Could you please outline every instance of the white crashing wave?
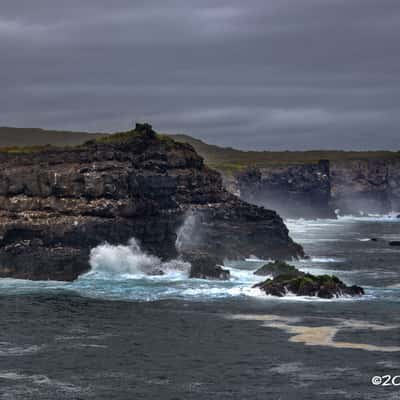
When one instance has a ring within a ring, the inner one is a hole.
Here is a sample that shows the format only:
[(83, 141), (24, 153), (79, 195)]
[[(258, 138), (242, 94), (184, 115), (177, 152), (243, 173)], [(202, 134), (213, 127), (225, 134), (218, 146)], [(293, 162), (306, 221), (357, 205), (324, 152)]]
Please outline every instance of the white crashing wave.
[(382, 221), (383, 222), (400, 222), (400, 218), (398, 218), (399, 213), (395, 212), (391, 212), (387, 214), (374, 214), (352, 215), (341, 215), (337, 217), (341, 221), (350, 221), (348, 222), (355, 221), (361, 221), (378, 222)]
[(190, 269), (190, 264), (179, 260), (174, 260), (167, 262), (163, 262), (156, 256), (150, 255), (143, 251), (136, 240), (132, 238), (127, 245), (113, 245), (106, 243), (96, 247), (91, 250), (90, 259), (91, 270), (88, 275), (103, 275), (126, 278), (129, 277), (138, 277), (157, 274), (166, 274), (176, 272), (186, 272)]
[[(343, 262), (344, 260), (339, 258), (327, 257), (312, 257), (311, 260), (311, 262), (320, 263), (334, 263)], [(307, 261), (306, 259), (305, 261)]]

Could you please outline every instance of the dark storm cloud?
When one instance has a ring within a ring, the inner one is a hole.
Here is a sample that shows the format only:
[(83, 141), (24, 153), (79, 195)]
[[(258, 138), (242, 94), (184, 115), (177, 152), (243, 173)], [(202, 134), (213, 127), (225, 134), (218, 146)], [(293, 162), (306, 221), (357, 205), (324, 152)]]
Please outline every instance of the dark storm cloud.
[(144, 1), (112, 0), (71, 0), (67, 2), (50, 0), (2, 0), (0, 19), (0, 125), (35, 126), (64, 129), (114, 131), (128, 128), (133, 120), (150, 120), (158, 130), (188, 133), (214, 143), (249, 148), (295, 149), (310, 148), (398, 148), (397, 140), (400, 123), (400, 58), (398, 47), (400, 32), (400, 4), (398, 0), (266, 0), (239, 1), (149, 0)]

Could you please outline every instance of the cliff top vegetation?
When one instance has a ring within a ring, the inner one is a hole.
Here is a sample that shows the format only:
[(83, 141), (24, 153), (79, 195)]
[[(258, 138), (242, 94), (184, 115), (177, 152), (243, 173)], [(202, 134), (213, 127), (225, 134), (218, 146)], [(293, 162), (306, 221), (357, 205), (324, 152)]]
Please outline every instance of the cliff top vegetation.
[[(209, 166), (227, 173), (233, 173), (251, 167), (283, 166), (290, 164), (303, 164), (316, 163), (320, 160), (329, 160), (333, 161), (348, 160), (371, 159), (379, 158), (383, 159), (400, 158), (400, 152), (382, 151), (349, 151), (327, 150), (299, 151), (244, 151), (228, 147), (224, 147), (208, 144), (200, 140), (187, 135), (154, 134), (159, 140), (166, 141), (174, 140), (191, 144)], [(53, 131), (34, 128), (20, 128), (0, 127), (0, 152), (13, 153), (28, 153), (42, 151), (58, 147), (78, 146), (87, 143), (123, 143), (146, 131), (152, 131), (151, 125), (145, 123), (136, 125), (135, 129), (125, 132), (119, 132), (114, 134), (60, 131)]]

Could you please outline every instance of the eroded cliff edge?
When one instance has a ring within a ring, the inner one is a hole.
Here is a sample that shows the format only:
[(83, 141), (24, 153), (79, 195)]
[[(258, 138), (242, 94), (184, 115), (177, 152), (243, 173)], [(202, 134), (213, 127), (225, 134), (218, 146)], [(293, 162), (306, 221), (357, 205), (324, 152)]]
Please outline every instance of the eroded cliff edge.
[[(202, 254), (209, 254), (219, 263), (225, 258), (237, 258), (251, 255), (287, 259), (304, 255), (302, 248), (290, 239), (286, 226), (275, 212), (246, 203), (224, 190), (220, 174), (208, 168), (190, 145), (177, 142), (155, 133), (148, 124), (138, 125), (134, 131), (118, 134), (71, 148), (49, 148), (34, 152), (0, 153), (0, 276), (40, 280), (73, 280), (89, 269), (89, 255), (92, 248), (106, 241), (112, 244), (126, 243), (132, 237), (138, 239), (145, 250), (167, 261), (180, 255), (189, 261)], [(189, 218), (193, 221), (187, 240), (183, 240), (176, 246), (178, 231)]]
[(262, 206), (274, 209), (285, 217), (304, 218), (327, 218), (335, 216), (335, 211), (341, 214), (351, 214), (356, 215), (360, 213), (381, 214), (392, 212), (400, 212), (400, 157), (382, 159), (378, 158), (346, 160), (322, 160), (317, 163), (293, 165), (274, 166), (259, 168), (250, 168), (237, 174), (228, 181), (229, 189), (239, 195), (244, 200)]

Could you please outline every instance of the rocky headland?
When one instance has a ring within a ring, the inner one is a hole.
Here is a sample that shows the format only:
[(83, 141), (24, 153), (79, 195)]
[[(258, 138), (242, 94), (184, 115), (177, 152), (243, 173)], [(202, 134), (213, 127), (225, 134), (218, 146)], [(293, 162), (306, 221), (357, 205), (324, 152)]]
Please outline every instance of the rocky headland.
[(0, 276), (38, 280), (74, 280), (81, 274), (88, 271), (90, 250), (102, 243), (118, 244), (125, 243), (132, 237), (139, 241), (144, 250), (165, 260), (179, 257), (192, 262), (191, 276), (227, 278), (223, 269), (208, 271), (226, 258), (235, 259), (253, 255), (283, 259), (303, 256), (303, 249), (291, 240), (286, 227), (277, 213), (245, 202), (225, 190), (219, 173), (207, 167), (191, 145), (177, 142), (168, 137), (156, 134), (149, 124), (137, 125), (135, 130), (95, 139), (79, 146), (64, 148), (49, 147), (30, 149), (16, 149), (0, 152)]

